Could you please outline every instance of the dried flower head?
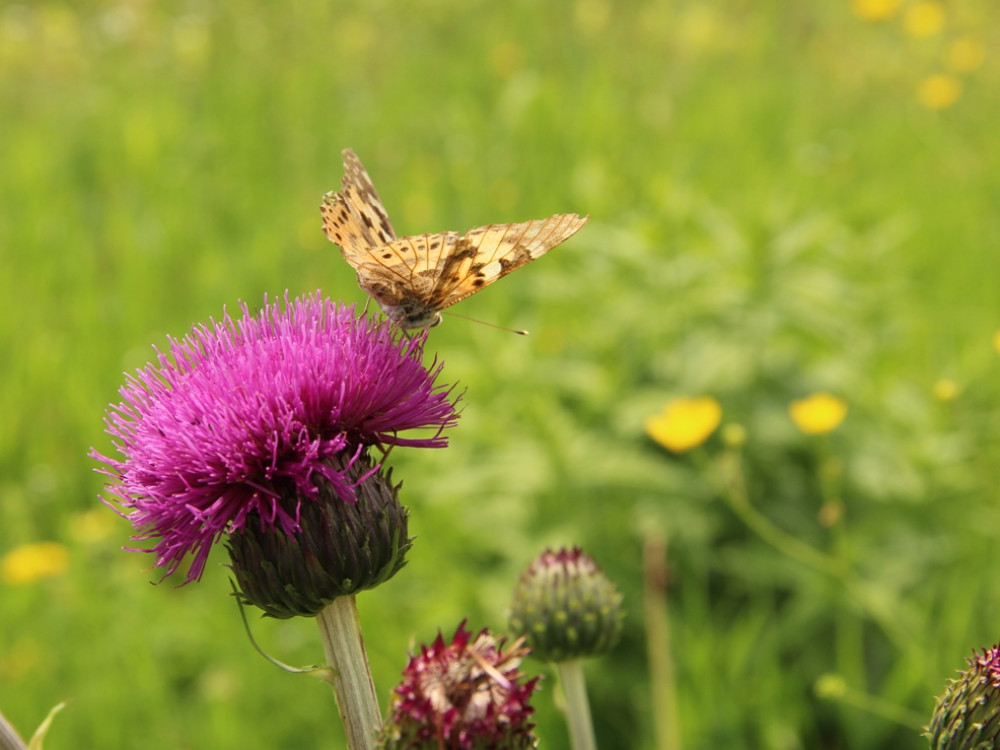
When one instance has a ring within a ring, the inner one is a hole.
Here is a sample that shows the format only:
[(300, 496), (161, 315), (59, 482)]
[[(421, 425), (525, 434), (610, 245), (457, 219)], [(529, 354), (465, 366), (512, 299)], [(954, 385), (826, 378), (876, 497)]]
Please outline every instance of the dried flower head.
[[(350, 469), (373, 446), (444, 447), (443, 429), (454, 425), (457, 415), (451, 390), (433, 385), (441, 366), (422, 364), (423, 340), (397, 337), (387, 325), (356, 317), (353, 308), (339, 306), (319, 295), (268, 303), (255, 315), (244, 304), (238, 321), (225, 314), (221, 321), (195, 327), (183, 340), (171, 340), (169, 350), (127, 380), (121, 391), (122, 403), (109, 408), (105, 423), (122, 460), (92, 452), (109, 479), (105, 501), (130, 520), (136, 532), (133, 541), (155, 541), (149, 550), (168, 576), (192, 553), (187, 581), (201, 577), (212, 544), (251, 525), (292, 535), (300, 530), (302, 504), (316, 501), (324, 488), (344, 502), (356, 503), (356, 486), (368, 476), (351, 476)], [(404, 439), (399, 433), (418, 428), (431, 428), (430, 437)]]
[(403, 673), (404, 680), (395, 690), (397, 697), (379, 747), (412, 750), (485, 750), (489, 748), (531, 748), (537, 746), (530, 717), (534, 710), (528, 703), (539, 679), (535, 677), (525, 682), (519, 668), (527, 650), (519, 639), (504, 651), (505, 639), (492, 637), (485, 628), (473, 639), (462, 622), (450, 644), (446, 643), (440, 633), (435, 641), (411, 659)]

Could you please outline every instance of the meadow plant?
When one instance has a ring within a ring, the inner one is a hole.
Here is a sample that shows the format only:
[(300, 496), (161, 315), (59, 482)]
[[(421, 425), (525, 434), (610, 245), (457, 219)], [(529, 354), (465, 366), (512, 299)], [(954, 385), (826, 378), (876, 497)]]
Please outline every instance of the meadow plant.
[[(453, 390), (434, 384), (442, 367), (422, 364), (424, 338), (402, 338), (386, 324), (356, 317), (353, 308), (339, 306), (316, 295), (266, 304), (258, 314), (242, 306), (242, 317), (199, 326), (127, 381), (121, 392), (123, 402), (110, 408), (105, 422), (122, 459), (93, 453), (109, 479), (105, 501), (133, 524), (138, 551), (151, 552), (168, 577), (189, 559), (186, 582), (200, 578), (212, 546), (225, 537), (241, 598), (273, 617), (315, 616), (319, 622), (333, 685), (351, 747), (370, 747), (381, 721), (359, 627), (354, 595), (387, 580), (402, 567), (409, 544), (406, 513), (388, 474), (371, 454), (399, 446), (440, 448), (448, 444), (442, 433), (457, 419)], [(400, 433), (422, 428), (431, 430), (427, 437), (403, 437)]]
[(958, 678), (951, 681), (945, 692), (938, 700), (926, 735), (929, 739), (932, 750), (989, 750), (1000, 746), (1000, 645), (995, 645), (968, 659), (967, 668)]
[(514, 590), (510, 610), (510, 631), (525, 639), (534, 657), (555, 664), (563, 687), (572, 746), (576, 750), (594, 750), (596, 744), (582, 667), (582, 659), (606, 653), (617, 644), (621, 634), (623, 613), (621, 609), (622, 596), (589, 555), (584, 554), (579, 548), (563, 549), (557, 551), (545, 550), (523, 573)]

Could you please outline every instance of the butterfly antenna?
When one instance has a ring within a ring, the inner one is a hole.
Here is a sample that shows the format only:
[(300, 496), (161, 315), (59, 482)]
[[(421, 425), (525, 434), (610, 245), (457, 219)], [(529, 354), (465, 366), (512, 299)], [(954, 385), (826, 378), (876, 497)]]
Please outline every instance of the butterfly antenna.
[(441, 314), (468, 320), (472, 322), (519, 335), (528, 336), (530, 331), (514, 329), (473, 318), (452, 312), (446, 312)]

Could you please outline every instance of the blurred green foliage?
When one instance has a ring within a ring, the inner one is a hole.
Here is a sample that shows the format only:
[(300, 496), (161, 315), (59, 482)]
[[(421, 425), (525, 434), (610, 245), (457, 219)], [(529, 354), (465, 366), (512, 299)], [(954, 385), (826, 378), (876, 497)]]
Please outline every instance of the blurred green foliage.
[[(337, 748), (344, 743), (332, 698), (324, 685), (281, 673), (251, 651), (228, 591), (222, 553), (199, 584), (150, 586), (149, 557), (121, 552), (130, 528), (96, 500), (101, 484), (87, 450), (111, 451), (100, 421), (123, 379), (166, 341), (242, 300), (323, 289), (329, 296), (362, 302), (352, 273), (320, 231), (318, 199), (340, 183), (340, 149), (352, 146), (365, 162), (399, 233), (438, 231), (578, 211), (592, 218), (569, 244), (460, 306), (462, 314), (533, 331), (527, 340), (451, 318), (430, 337), (448, 378), (466, 388), (464, 413), (449, 450), (392, 453), (417, 538), (406, 569), (359, 602), (377, 688), (387, 702), (409, 650), (460, 623), (503, 630), (508, 595), (519, 573), (544, 546), (582, 545), (622, 589), (629, 613), (621, 646), (587, 666), (600, 746), (654, 748), (641, 567), (642, 541), (652, 532), (669, 538), (669, 602), (680, 733), (687, 748), (921, 748), (926, 744), (905, 716), (923, 717), (970, 650), (996, 642), (1000, 606), (991, 568), (997, 541), (1000, 399), (991, 336), (999, 326), (1000, 154), (996, 139), (998, 68), (955, 50), (998, 49), (1000, 13), (989, 3), (955, 0), (935, 31), (923, 2), (884, 2), (886, 18), (871, 21), (864, 1), (822, 3), (734, 0), (368, 3), (60, 2), (0, 3), (0, 352), (0, 554), (37, 539), (63, 542), (72, 552), (67, 574), (23, 586), (0, 582), (0, 709), (28, 736), (56, 702), (69, 700), (48, 734), (46, 748)], [(691, 454), (672, 456), (643, 436), (642, 421), (675, 395), (713, 395), (749, 436), (740, 456), (750, 504), (771, 524), (837, 562), (834, 569), (811, 568), (758, 536), (723, 499), (727, 450), (717, 436)], [(814, 390), (831, 390), (850, 404), (846, 422), (829, 437), (806, 438), (788, 420), (788, 402)], [(259, 621), (256, 634), (277, 658), (308, 665), (322, 657), (312, 623)], [(536, 703), (543, 747), (568, 747), (552, 673)], [(833, 466), (841, 515), (824, 523)], [(819, 680), (847, 687), (829, 700), (813, 691)], [(935, 399), (933, 385), (947, 377), (958, 396)]]

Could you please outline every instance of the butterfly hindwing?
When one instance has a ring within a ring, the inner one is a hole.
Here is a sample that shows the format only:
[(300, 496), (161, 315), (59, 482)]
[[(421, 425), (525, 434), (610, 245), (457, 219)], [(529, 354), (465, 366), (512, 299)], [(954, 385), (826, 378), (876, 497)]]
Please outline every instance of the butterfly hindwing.
[(472, 229), (447, 246), (442, 253), (443, 261), (438, 264), (439, 273), (434, 295), (434, 303), (442, 309), (458, 302), (544, 254), (576, 233), (587, 220), (572, 214), (560, 214), (541, 220), (510, 224), (496, 224)]

